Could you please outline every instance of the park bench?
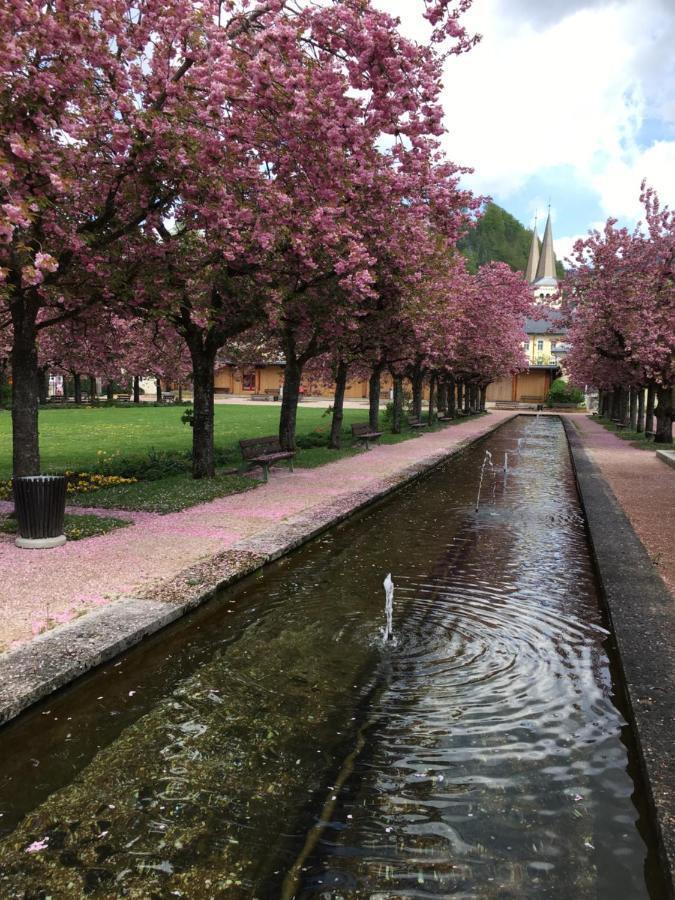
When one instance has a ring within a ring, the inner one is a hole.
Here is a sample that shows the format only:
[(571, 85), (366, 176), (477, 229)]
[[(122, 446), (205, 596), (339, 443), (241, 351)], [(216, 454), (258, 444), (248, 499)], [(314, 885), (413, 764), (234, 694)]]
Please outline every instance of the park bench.
[(281, 447), (279, 440), (276, 436), (269, 436), (242, 440), (238, 441), (243, 460), (243, 468), (247, 470), (258, 466), (263, 468), (263, 480), (267, 484), (270, 467), (278, 462), (288, 461), (290, 472), (294, 471), (293, 462), (295, 451), (284, 451)]
[(447, 422), (453, 420), (453, 416), (448, 415), (446, 410), (438, 410), (437, 419), (438, 422)]
[(254, 394), (251, 396), (251, 400), (254, 401), (267, 402), (270, 398), (265, 394)]
[(647, 439), (651, 439), (655, 438), (656, 432), (654, 431), (649, 430), (645, 430), (644, 434)]
[(131, 402), (131, 395), (129, 394), (117, 394), (116, 396), (116, 400), (120, 402)]
[(414, 417), (410, 417), (408, 420), (408, 424), (411, 429), (418, 431), (422, 429), (427, 427), (427, 423), (422, 422), (420, 418)]
[(627, 427), (625, 422), (624, 422), (620, 420), (612, 420), (612, 421), (614, 425), (617, 430), (621, 430)]
[(269, 388), (265, 389), (265, 393), (271, 401), (278, 401), (281, 399), (280, 388)]
[(369, 441), (379, 441), (379, 439), (384, 433), (373, 431), (368, 423), (356, 423), (351, 425), (352, 437), (357, 440), (365, 443), (366, 450), (369, 450)]

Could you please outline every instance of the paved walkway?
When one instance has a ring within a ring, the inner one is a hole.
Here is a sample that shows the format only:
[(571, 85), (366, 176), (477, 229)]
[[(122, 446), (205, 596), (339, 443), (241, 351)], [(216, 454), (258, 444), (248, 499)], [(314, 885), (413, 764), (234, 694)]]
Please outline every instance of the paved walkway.
[(675, 596), (675, 471), (656, 457), (655, 453), (634, 447), (628, 442), (617, 437), (588, 416), (575, 416), (571, 418), (594, 462), (598, 465), (669, 590)]
[[(11, 537), (0, 534), (0, 570), (4, 574), (0, 600), (0, 651), (20, 645), (39, 633), (123, 597), (137, 596), (166, 580), (175, 578), (185, 569), (231, 548), (243, 538), (249, 538), (302, 512), (314, 510), (375, 483), (486, 432), (513, 415), (513, 411), (492, 411), (488, 417), (473, 420), (394, 445), (388, 445), (315, 469), (298, 469), (293, 475), (284, 468), (274, 472), (268, 484), (242, 494), (231, 495), (166, 517), (150, 513), (119, 511), (118, 516), (134, 520), (134, 526), (48, 551), (17, 550)], [(656, 458), (655, 454), (632, 447), (586, 416), (570, 416), (584, 443), (607, 480), (670, 590), (675, 594), (675, 471)], [(105, 515), (116, 514), (110, 510), (93, 510)]]
[(273, 472), (269, 483), (249, 492), (232, 495), (170, 515), (107, 510), (91, 510), (134, 520), (134, 526), (51, 550), (41, 551), (18, 550), (10, 536), (0, 535), (0, 570), (3, 574), (0, 607), (0, 651), (16, 646), (48, 629), (123, 596), (135, 596), (161, 580), (174, 578), (185, 568), (232, 547), (240, 539), (247, 538), (304, 511), (327, 504), (343, 495), (359, 491), (371, 484), (488, 431), (513, 415), (512, 411), (492, 412), (485, 418), (475, 419), (396, 444), (379, 447), (316, 469), (297, 469), (293, 475), (284, 467)]

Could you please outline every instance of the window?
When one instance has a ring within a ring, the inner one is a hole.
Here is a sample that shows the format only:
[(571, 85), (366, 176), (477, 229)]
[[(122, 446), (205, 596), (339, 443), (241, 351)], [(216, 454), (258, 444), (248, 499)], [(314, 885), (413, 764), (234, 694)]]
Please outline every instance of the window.
[(248, 368), (243, 370), (242, 375), (242, 389), (245, 391), (255, 391), (256, 376), (256, 372), (254, 368)]
[(541, 352), (542, 351), (544, 350), (544, 341), (542, 340), (538, 340), (537, 343), (537, 351)]

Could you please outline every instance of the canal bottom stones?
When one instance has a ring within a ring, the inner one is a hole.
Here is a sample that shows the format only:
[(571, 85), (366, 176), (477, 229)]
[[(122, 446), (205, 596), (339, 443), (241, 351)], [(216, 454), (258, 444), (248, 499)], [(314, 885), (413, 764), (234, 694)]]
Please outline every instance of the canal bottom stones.
[[(516, 421), (382, 507), (327, 535), (215, 603), (0, 734), (0, 750), (6, 763), (0, 799), (6, 831), (0, 844), (0, 895), (8, 897), (150, 897), (297, 898), (460, 896), (482, 898), (648, 897), (642, 872), (648, 850), (637, 828), (624, 720), (614, 703), (613, 672), (561, 423), (545, 418)], [(382, 642), (382, 579), (390, 571), (396, 587), (395, 645)], [(474, 504), (485, 448), (499, 460), (521, 440), (520, 453), (510, 456), (509, 471), (486, 474), (479, 513)]]

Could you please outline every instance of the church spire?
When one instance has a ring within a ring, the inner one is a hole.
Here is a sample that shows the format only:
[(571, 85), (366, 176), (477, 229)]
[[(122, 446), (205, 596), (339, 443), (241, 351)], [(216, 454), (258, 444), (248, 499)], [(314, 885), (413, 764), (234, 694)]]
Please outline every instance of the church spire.
[(532, 236), (532, 241), (525, 273), (525, 277), (528, 283), (533, 283), (536, 275), (540, 254), (539, 241), (537, 231), (537, 219), (535, 215), (535, 219)]
[(547, 277), (557, 281), (556, 262), (553, 243), (551, 220), (550, 205), (546, 223), (541, 253), (539, 257), (535, 278), (535, 282)]

